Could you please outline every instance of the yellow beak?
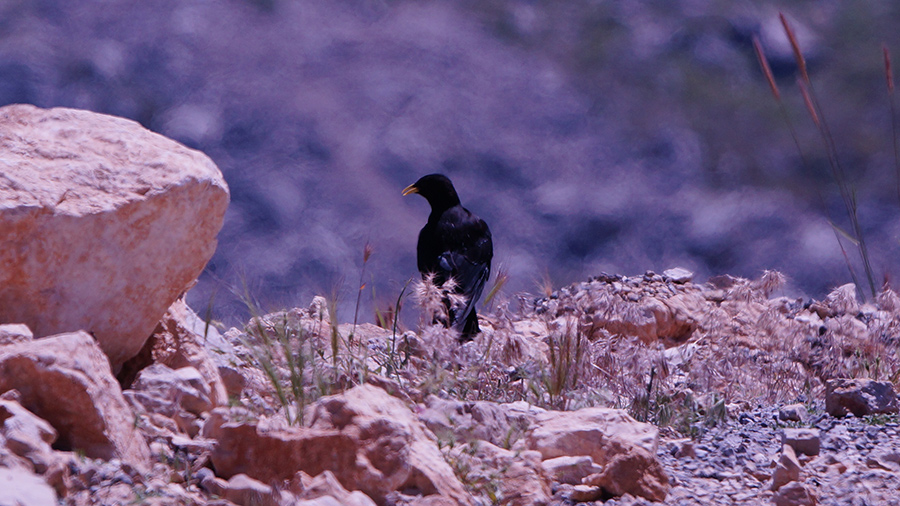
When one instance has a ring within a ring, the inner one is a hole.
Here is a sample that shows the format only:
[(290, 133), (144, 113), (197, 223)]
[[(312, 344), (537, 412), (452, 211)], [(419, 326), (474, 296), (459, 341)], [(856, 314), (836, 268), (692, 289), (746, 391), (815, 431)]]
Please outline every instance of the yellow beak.
[(402, 192), (402, 195), (405, 196), (412, 194), (418, 193), (418, 188), (413, 184), (404, 189)]

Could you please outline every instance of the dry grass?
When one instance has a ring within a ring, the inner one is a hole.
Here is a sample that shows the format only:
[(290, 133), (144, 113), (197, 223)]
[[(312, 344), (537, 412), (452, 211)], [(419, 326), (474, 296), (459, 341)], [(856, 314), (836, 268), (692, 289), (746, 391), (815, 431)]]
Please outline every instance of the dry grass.
[[(293, 422), (302, 423), (302, 409), (317, 397), (368, 381), (391, 382), (393, 388), (418, 401), (430, 394), (466, 401), (527, 402), (544, 408), (569, 410), (589, 406), (626, 408), (633, 416), (685, 435), (695, 435), (724, 419), (726, 406), (810, 402), (824, 398), (824, 381), (840, 377), (900, 381), (900, 296), (886, 287), (872, 303), (859, 303), (852, 284), (837, 289), (822, 301), (810, 303), (775, 296), (785, 281), (780, 273), (768, 271), (755, 280), (729, 278), (717, 286), (674, 283), (651, 273), (639, 278), (607, 277), (567, 287), (539, 300), (520, 296), (517, 310), (498, 295), (495, 311), (482, 319), (483, 332), (472, 342), (459, 345), (455, 333), (430, 316), (444, 310), (443, 291), (424, 282), (412, 288), (423, 317), (417, 332), (383, 329), (370, 325), (338, 325), (321, 297), (307, 310), (295, 310), (254, 318), (243, 336), (256, 366), (265, 373), (272, 410), (286, 412)], [(686, 335), (670, 333), (683, 328), (690, 330)], [(359, 338), (352, 342), (347, 338), (352, 331)]]

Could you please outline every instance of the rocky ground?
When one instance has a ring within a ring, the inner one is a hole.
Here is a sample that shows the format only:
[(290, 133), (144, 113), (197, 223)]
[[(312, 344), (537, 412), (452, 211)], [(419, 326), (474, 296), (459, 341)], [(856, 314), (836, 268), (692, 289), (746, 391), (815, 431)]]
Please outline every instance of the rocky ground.
[[(859, 304), (853, 286), (841, 287), (821, 302), (777, 298), (781, 275), (769, 272), (757, 280), (724, 277), (700, 286), (687, 271), (629, 277), (604, 275), (537, 298), (521, 295), (516, 304), (495, 299), (482, 321), (484, 333), (462, 346), (444, 329), (427, 325), (408, 331), (393, 328), (393, 311), (382, 312), (384, 326), (332, 322), (327, 299), (317, 297), (309, 307), (265, 315), (221, 334), (180, 302), (173, 305), (140, 355), (124, 365), (115, 379), (89, 335), (80, 332), (33, 341), (23, 326), (5, 326), (0, 354), (2, 442), (0, 479), (20, 485), (0, 488), (0, 499), (28, 504), (215, 504), (220, 505), (537, 504), (900, 504), (900, 420), (898, 416), (897, 296), (887, 289), (873, 303)], [(420, 285), (413, 290), (414, 310), (427, 322), (441, 292)]]

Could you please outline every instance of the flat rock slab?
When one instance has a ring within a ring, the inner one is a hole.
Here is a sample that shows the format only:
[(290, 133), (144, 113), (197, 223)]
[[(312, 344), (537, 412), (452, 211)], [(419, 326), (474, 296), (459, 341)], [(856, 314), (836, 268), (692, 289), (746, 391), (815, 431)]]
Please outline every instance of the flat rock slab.
[(168, 307), (193, 283), (213, 254), (230, 195), (220, 171), (206, 155), (145, 129), (133, 121), (85, 111), (59, 108), (47, 110), (28, 105), (13, 105), (0, 108), (0, 236), (5, 240), (0, 255), (0, 323), (24, 323), (39, 337), (83, 329), (96, 337), (116, 372), (124, 361), (136, 355)]

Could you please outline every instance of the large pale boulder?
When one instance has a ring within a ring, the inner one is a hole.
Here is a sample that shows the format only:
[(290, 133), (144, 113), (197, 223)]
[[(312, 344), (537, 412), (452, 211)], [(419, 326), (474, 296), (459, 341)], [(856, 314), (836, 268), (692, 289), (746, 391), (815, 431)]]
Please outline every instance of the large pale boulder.
[(24, 323), (39, 337), (83, 329), (96, 337), (115, 370), (139, 351), (166, 310), (191, 285), (212, 256), (228, 202), (228, 190), (219, 170), (207, 156), (145, 129), (133, 121), (79, 110), (57, 108), (46, 110), (28, 105), (14, 105), (0, 108), (0, 236), (5, 239), (0, 254), (0, 323)]
[(83, 451), (88, 457), (106, 459), (118, 458), (140, 470), (149, 469), (149, 448), (136, 428), (134, 415), (127, 404), (113, 375), (106, 357), (92, 337), (83, 331), (54, 336), (29, 342), (0, 346), (0, 393), (15, 389), (19, 392), (19, 401), (22, 406), (50, 424), (58, 432), (57, 447)]

